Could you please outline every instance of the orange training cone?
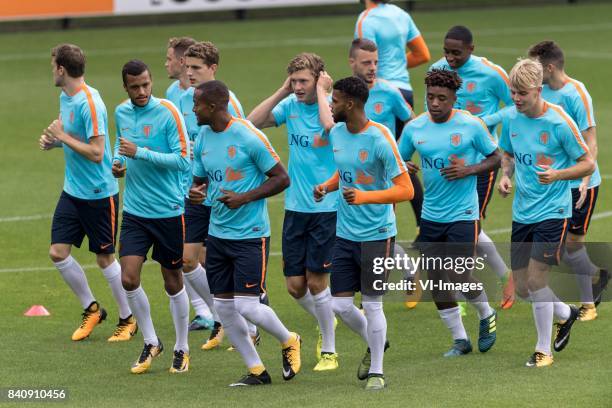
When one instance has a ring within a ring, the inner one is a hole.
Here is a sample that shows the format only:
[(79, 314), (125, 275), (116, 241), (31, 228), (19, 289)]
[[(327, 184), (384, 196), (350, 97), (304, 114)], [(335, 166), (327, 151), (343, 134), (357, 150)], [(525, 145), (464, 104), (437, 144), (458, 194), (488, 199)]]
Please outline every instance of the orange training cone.
[(24, 316), (32, 317), (33, 316), (50, 316), (49, 312), (44, 306), (40, 305), (32, 305), (24, 314)]

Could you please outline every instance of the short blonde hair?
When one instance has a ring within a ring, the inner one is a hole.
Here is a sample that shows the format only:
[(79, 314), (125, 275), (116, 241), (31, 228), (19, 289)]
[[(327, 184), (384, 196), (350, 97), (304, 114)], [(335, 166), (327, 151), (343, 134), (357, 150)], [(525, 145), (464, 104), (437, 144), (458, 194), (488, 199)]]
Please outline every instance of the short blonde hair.
[(512, 69), (509, 75), (510, 84), (514, 89), (527, 90), (542, 86), (543, 78), (543, 68), (541, 63), (535, 60), (529, 59), (519, 59)]
[(301, 70), (306, 69), (310, 70), (315, 77), (318, 78), (320, 73), (325, 70), (325, 66), (324, 62), (321, 57), (313, 53), (301, 53), (294, 57), (289, 63), (287, 67), (287, 73), (290, 75)]
[(219, 65), (219, 52), (216, 46), (211, 42), (207, 41), (203, 41), (192, 45), (188, 48), (184, 55), (186, 57), (198, 58), (202, 60), (206, 65), (211, 66), (214, 64)]

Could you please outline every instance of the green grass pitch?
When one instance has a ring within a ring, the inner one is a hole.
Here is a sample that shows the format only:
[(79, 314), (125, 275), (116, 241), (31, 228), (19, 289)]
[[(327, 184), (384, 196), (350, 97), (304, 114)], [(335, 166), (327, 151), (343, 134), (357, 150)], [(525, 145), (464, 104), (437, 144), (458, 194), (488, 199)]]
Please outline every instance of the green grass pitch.
[[(152, 372), (141, 376), (130, 375), (129, 366), (142, 350), (141, 334), (129, 343), (107, 344), (106, 339), (112, 332), (118, 315), (105, 281), (86, 248), (72, 252), (84, 266), (96, 297), (109, 311), (109, 321), (98, 327), (87, 341), (73, 344), (69, 337), (79, 321), (80, 306), (47, 257), (52, 213), (63, 184), (63, 158), (60, 151), (40, 152), (37, 141), (42, 129), (58, 115), (58, 91), (52, 84), (49, 49), (60, 42), (73, 42), (84, 48), (88, 58), (86, 81), (101, 91), (111, 118), (115, 106), (126, 98), (119, 74), (123, 63), (132, 58), (141, 58), (152, 67), (155, 95), (162, 96), (169, 82), (163, 68), (166, 40), (172, 36), (187, 35), (216, 42), (222, 54), (218, 77), (235, 91), (247, 112), (281, 85), (288, 60), (300, 51), (313, 51), (323, 56), (334, 79), (349, 75), (347, 52), (356, 16), (291, 19), (1, 35), (0, 48), (0, 122), (2, 126), (0, 226), (0, 387), (66, 387), (70, 392), (69, 406), (223, 406), (576, 406), (609, 407), (612, 403), (610, 348), (612, 309), (609, 303), (601, 304), (599, 320), (575, 325), (570, 345), (548, 369), (530, 370), (523, 367), (536, 341), (530, 306), (518, 303), (512, 310), (499, 312), (498, 344), (484, 356), (477, 352), (463, 358), (445, 361), (441, 355), (452, 343), (432, 304), (423, 304), (408, 312), (399, 301), (390, 301), (385, 305), (392, 347), (385, 355), (385, 371), (389, 387), (383, 393), (365, 394), (354, 373), (366, 346), (341, 323), (336, 334), (341, 368), (331, 373), (314, 373), (315, 323), (286, 293), (279, 259), (283, 206), (281, 198), (270, 199), (272, 239), (268, 281), (272, 305), (289, 328), (300, 332), (304, 340), (302, 373), (288, 384), (281, 379), (281, 359), (279, 347), (271, 336), (265, 334), (259, 351), (273, 378), (273, 386), (260, 389), (231, 389), (226, 386), (246, 371), (238, 354), (224, 351), (204, 352), (198, 349), (208, 332), (191, 334), (192, 364), (187, 375), (169, 375), (170, 351), (154, 362)], [(612, 126), (612, 86), (608, 64), (612, 63), (612, 6), (605, 5), (558, 6), (417, 13), (414, 17), (429, 46), (434, 60), (440, 57), (443, 33), (453, 24), (465, 24), (474, 31), (477, 55), (485, 56), (508, 70), (529, 45), (546, 38), (557, 40), (566, 52), (568, 74), (586, 83), (594, 100), (599, 140), (599, 165), (604, 178), (595, 215), (589, 234), (590, 241), (606, 241), (611, 227), (612, 194), (606, 187), (611, 175), (609, 134)], [(143, 271), (143, 286), (147, 291), (159, 335), (171, 351), (174, 338), (168, 303), (157, 266), (149, 265)], [(484, 226), (496, 240), (509, 240), (511, 200), (494, 195)], [(410, 240), (414, 235), (414, 219), (407, 203), (398, 207), (399, 239)], [(424, 66), (410, 71), (419, 113), (422, 109)], [(283, 128), (266, 132), (285, 163), (288, 148)], [(21, 315), (31, 304), (43, 304), (53, 313), (49, 318), (27, 318)], [(471, 309), (465, 324), (473, 340), (477, 339), (477, 314)]]

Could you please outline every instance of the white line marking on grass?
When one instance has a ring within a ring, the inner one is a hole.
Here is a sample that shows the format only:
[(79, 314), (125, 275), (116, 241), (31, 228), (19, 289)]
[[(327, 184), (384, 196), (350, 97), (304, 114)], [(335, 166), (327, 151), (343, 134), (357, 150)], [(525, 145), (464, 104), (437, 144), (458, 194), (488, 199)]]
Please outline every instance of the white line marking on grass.
[(52, 214), (40, 214), (36, 215), (24, 216), (20, 216), (6, 217), (0, 218), (0, 222), (12, 222), (31, 221), (35, 220), (48, 219), (52, 218)]
[[(482, 37), (484, 36), (532, 34), (537, 33), (559, 33), (604, 31), (612, 29), (612, 23), (601, 23), (597, 24), (580, 24), (571, 26), (553, 25), (548, 25), (520, 27), (503, 27), (491, 29), (474, 30), (475, 35)], [(242, 49), (265, 48), (323, 45), (343, 45), (350, 41), (350, 37), (341, 37), (303, 38), (232, 42), (226, 43), (222, 42), (215, 44), (222, 49)], [(147, 54), (156, 54), (166, 52), (163, 47), (136, 47), (132, 48), (116, 48), (108, 49), (104, 48), (90, 49), (86, 55), (90, 56), (128, 55)], [(49, 52), (38, 52), (0, 55), (1, 62), (45, 59), (49, 59)], [(605, 59), (612, 59), (612, 55), (608, 53), (576, 51), (576, 52), (566, 49), (565, 52), (570, 56), (580, 56), (584, 58)], [(423, 32), (426, 37), (444, 36), (446, 32)], [(521, 49), (517, 52), (512, 50), (516, 54), (524, 54), (525, 50)], [(498, 49), (491, 49), (487, 52), (493, 52)], [(484, 46), (478, 49), (487, 50)], [(510, 49), (505, 49), (505, 52), (510, 52)]]
[[(506, 227), (508, 228), (504, 228), (489, 230), (484, 231), (489, 235), (495, 235), (504, 234), (512, 231), (512, 227)], [(601, 213), (597, 213), (592, 216), (592, 220), (602, 219), (612, 217), (612, 211), (606, 211)]]

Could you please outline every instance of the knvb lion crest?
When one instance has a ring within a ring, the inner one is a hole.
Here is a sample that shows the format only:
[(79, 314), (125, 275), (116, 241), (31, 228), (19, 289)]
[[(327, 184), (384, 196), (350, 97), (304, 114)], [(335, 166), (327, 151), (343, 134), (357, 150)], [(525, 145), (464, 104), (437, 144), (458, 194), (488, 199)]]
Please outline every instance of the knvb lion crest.
[(473, 92), (475, 90), (476, 86), (476, 82), (472, 81), (468, 81), (466, 85), (466, 88), (468, 92)]
[(456, 147), (460, 145), (461, 144), (462, 136), (460, 133), (455, 133), (450, 136), (450, 142), (452, 146)]
[(550, 137), (549, 133), (545, 131), (542, 131), (539, 136), (539, 140), (540, 144), (544, 145), (548, 145)]
[(237, 151), (236, 147), (233, 145), (229, 145), (227, 149), (227, 154), (229, 159), (234, 159), (236, 155)]
[(376, 114), (381, 114), (383, 110), (384, 106), (383, 103), (379, 102), (374, 105), (374, 110)]
[(144, 125), (143, 128), (143, 133), (146, 138), (149, 138), (152, 129), (152, 125)]
[(367, 161), (369, 154), (368, 150), (364, 149), (360, 149), (358, 153), (358, 158), (361, 163), (365, 163)]

